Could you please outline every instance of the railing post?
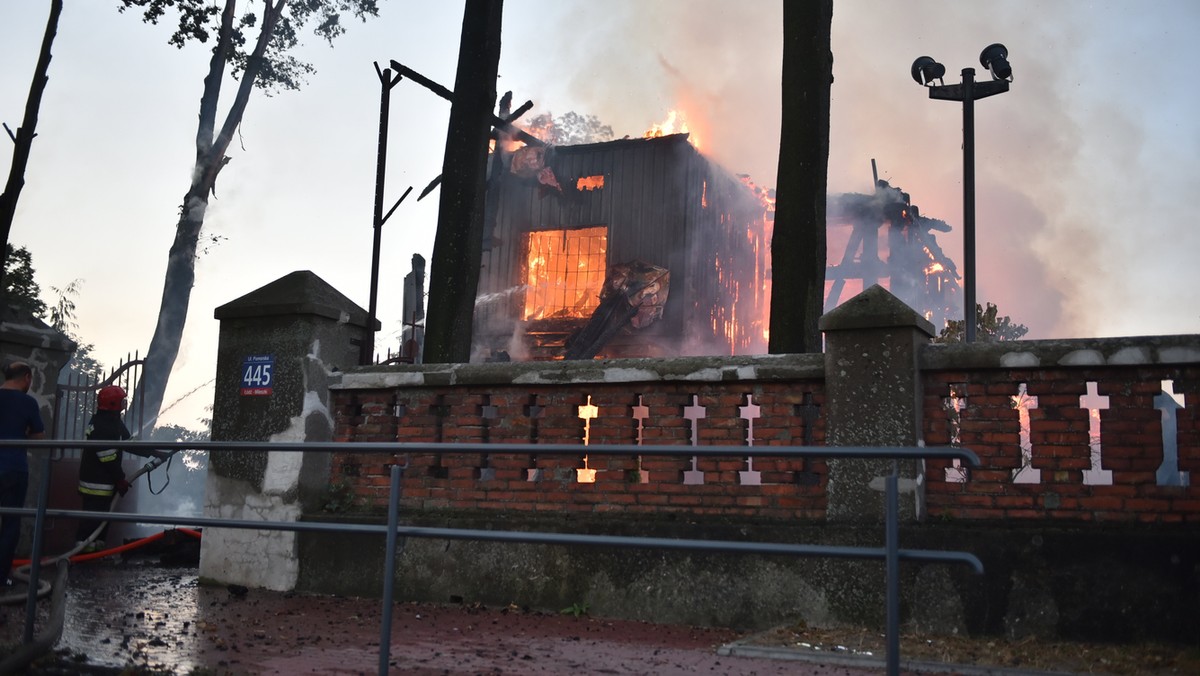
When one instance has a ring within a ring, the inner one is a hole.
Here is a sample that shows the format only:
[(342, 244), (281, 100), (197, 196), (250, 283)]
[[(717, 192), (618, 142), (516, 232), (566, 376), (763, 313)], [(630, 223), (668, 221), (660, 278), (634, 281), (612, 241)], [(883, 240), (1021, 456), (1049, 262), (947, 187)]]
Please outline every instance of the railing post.
[[(892, 469), (884, 478), (885, 504), (885, 548), (869, 547), (789, 544), (773, 542), (707, 541), (678, 538), (616, 536), (405, 526), (405, 537), (530, 543), (548, 545), (624, 547), (763, 555), (781, 554), (852, 559), (886, 560), (887, 673), (899, 676), (900, 560), (946, 563), (965, 563), (981, 574), (983, 566), (976, 557), (966, 553), (899, 549), (900, 502), (900, 460), (923, 457), (960, 458), (972, 468), (980, 464), (974, 453), (962, 448), (834, 447), (763, 447), (763, 453), (781, 457), (831, 455), (857, 459), (891, 459)], [(261, 531), (384, 533), (386, 537), (380, 635), (379, 674), (389, 673), (395, 582), (400, 539), (399, 514), (403, 471), (410, 465), (405, 448), (432, 454), (458, 454), (465, 451), (578, 455), (578, 444), (398, 444), (394, 442), (201, 442), (197, 443), (129, 441), (117, 442), (42, 440), (0, 440), (0, 449), (24, 444), (37, 452), (67, 445), (85, 448), (106, 448), (112, 445), (127, 449), (186, 450), (195, 448), (244, 454), (274, 452), (333, 452), (338, 449), (352, 449), (358, 453), (391, 453), (388, 525), (347, 523), (287, 522), (240, 519), (149, 515), (118, 512), (108, 514), (108, 521), (156, 523)], [(668, 446), (648, 447), (626, 444), (591, 446), (588, 451), (599, 456), (627, 456), (638, 452), (679, 457), (698, 454), (708, 457), (737, 457), (744, 454), (744, 446)], [(35, 516), (34, 573), (29, 592), (33, 595), (41, 560), (41, 535), (46, 516), (84, 518), (88, 512), (46, 508), (48, 472), (44, 472), (37, 510), (4, 508), (0, 511)], [(403, 454), (403, 463), (394, 460)], [(46, 453), (42, 463), (50, 463)]]
[(886, 518), (885, 522), (886, 598), (886, 609), (887, 675), (892, 676), (899, 676), (899, 614), (900, 594), (899, 571), (899, 542), (898, 463), (894, 461), (893, 472), (886, 477)]
[(41, 557), (43, 546), (43, 535), (50, 487), (51, 453), (48, 449), (41, 453), (41, 477), (39, 489), (37, 509), (34, 526), (31, 556), (31, 564), (26, 603), (26, 615), (23, 638), (23, 643), (27, 645), (33, 643), (38, 588), (39, 586)]
[(401, 465), (393, 464), (391, 468), (388, 516), (388, 530), (386, 538), (385, 561), (383, 575), (383, 589), (379, 668), (379, 676), (386, 676), (390, 659), (390, 640), (392, 620), (398, 518), (398, 508), (400, 492)]

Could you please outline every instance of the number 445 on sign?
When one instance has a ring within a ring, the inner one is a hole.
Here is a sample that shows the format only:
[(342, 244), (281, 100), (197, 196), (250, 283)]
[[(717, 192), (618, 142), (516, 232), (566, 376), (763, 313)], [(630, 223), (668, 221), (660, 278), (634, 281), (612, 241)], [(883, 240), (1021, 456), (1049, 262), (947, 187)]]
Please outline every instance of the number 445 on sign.
[(272, 394), (273, 380), (273, 367), (274, 359), (273, 355), (252, 355), (245, 357), (242, 368), (240, 394), (244, 396), (267, 396)]

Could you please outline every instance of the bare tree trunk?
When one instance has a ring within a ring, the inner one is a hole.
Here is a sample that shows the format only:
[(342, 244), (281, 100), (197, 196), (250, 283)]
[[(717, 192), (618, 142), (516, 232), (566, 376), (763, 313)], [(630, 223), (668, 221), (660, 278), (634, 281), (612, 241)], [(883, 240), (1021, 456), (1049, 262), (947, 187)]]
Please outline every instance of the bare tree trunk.
[(185, 195), (164, 278), (164, 286), (156, 327), (145, 357), (145, 365), (130, 410), (141, 412), (144, 418), (129, 422), (142, 438), (148, 438), (157, 420), (170, 374), (178, 354), (194, 283), (196, 251), (208, 204), (208, 197), (213, 192), (218, 174), (229, 160), (225, 153), (244, 114), (253, 87), (262, 66), (263, 57), (287, 0), (265, 1), (261, 28), (253, 55), (249, 58), (232, 105), (219, 132), (214, 138), (217, 110), (227, 54), (231, 50), (236, 0), (226, 0), (218, 43), (213, 53), (200, 104), (199, 122), (196, 138), (196, 162), (190, 187)]
[(782, 121), (774, 230), (771, 246), (772, 264), (772, 287), (769, 353), (814, 353), (822, 350), (817, 322), (822, 312), (826, 263), (826, 198), (829, 143), (830, 92), (832, 80), (831, 26), (833, 0), (810, 0), (803, 2), (784, 2), (783, 17)]
[(0, 289), (4, 289), (3, 280), (9, 237), (18, 199), (25, 182), (24, 178), (34, 139), (42, 97), (48, 80), (48, 69), (52, 57), (51, 50), (57, 31), (57, 27), (63, 7), (63, 0), (52, 0), (40, 53), (30, 88), (23, 119), (15, 134), (9, 132), (14, 148), (9, 175), (3, 191), (0, 195)]
[(470, 357), (474, 306), (478, 283), (483, 231), (487, 152), (496, 94), (503, 0), (466, 0), (458, 63), (444, 159), (438, 222), (431, 265), (424, 362), (429, 363), (468, 362)]

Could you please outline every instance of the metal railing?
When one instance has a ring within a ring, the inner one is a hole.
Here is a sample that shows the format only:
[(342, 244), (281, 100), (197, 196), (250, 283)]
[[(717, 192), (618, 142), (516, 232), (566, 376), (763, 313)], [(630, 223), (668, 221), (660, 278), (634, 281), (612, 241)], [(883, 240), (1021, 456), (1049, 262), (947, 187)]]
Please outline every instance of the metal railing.
[[(719, 553), (758, 554), (884, 560), (886, 585), (887, 674), (899, 674), (899, 618), (900, 596), (899, 567), (900, 561), (967, 564), (978, 574), (984, 571), (979, 558), (967, 552), (899, 548), (899, 517), (898, 460), (957, 459), (971, 467), (979, 467), (979, 460), (971, 450), (955, 447), (885, 447), (699, 446), (536, 444), (343, 443), (183, 442), (36, 440), (0, 440), (0, 448), (17, 446), (43, 452), (43, 480), (36, 509), (0, 509), (0, 514), (35, 516), (30, 582), (37, 580), (42, 559), (43, 531), (46, 517), (96, 518), (96, 512), (47, 508), (50, 452), (57, 447), (138, 449), (171, 451), (190, 450), (233, 452), (345, 452), (402, 455), (420, 454), (433, 455), (470, 453), (560, 455), (650, 455), (692, 457), (745, 457), (749, 450), (753, 456), (832, 459), (893, 460), (892, 472), (886, 477), (884, 543), (883, 547), (865, 547), (579, 534), (406, 526), (399, 523), (402, 465), (392, 464), (387, 524), (290, 522), (154, 515), (114, 512), (107, 515), (109, 521), (204, 527), (265, 530), (383, 534), (386, 538), (380, 637), (379, 675), (386, 674), (389, 661), (397, 537), (680, 550)], [(26, 609), (26, 643), (31, 641), (36, 605), (36, 585), (30, 583)]]

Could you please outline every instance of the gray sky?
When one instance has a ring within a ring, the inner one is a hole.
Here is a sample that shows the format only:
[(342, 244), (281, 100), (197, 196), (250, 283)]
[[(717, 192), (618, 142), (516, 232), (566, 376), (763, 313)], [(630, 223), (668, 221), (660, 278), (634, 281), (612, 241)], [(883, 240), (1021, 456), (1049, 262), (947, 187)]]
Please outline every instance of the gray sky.
[[(991, 2), (834, 0), (834, 73), (829, 191), (869, 192), (873, 157), (883, 177), (910, 193), (923, 212), (956, 227), (938, 241), (961, 266), (961, 105), (931, 99), (908, 75), (914, 57), (930, 55), (947, 65), (947, 83), (977, 64), (980, 50), (994, 41), (1007, 45), (1015, 76), (1011, 91), (976, 104), (979, 296), (1030, 327), (1030, 339), (1200, 332), (1200, 229), (1194, 224), (1193, 203), (1200, 192), (1200, 126), (1189, 47), (1200, 32), (1200, 3), (1183, 0), (1140, 2), (997, 0)], [(10, 240), (31, 250), (43, 291), (82, 279), (77, 331), (107, 365), (147, 345), (155, 323), (167, 253), (193, 161), (191, 143), (207, 56), (204, 46), (167, 46), (168, 29), (144, 26), (137, 14), (118, 14), (115, 1), (66, 0), (31, 162)], [(310, 35), (302, 52), (318, 69), (302, 91), (252, 99), (207, 215), (206, 234), (218, 238), (199, 259), (187, 331), (166, 401), (200, 389), (164, 415), (164, 421), (193, 426), (211, 399), (218, 332), (212, 309), (295, 270), (311, 270), (366, 308), (368, 295), (379, 85), (371, 62), (394, 59), (452, 87), (462, 12), (461, 4), (382, 0), (380, 19), (352, 26), (332, 50)], [(536, 112), (595, 114), (621, 135), (637, 135), (680, 108), (704, 150), (732, 172), (749, 173), (758, 185), (774, 186), (779, 124), (780, 2), (507, 0), (499, 91), (513, 90), (515, 101), (534, 100)], [(387, 201), (392, 202), (411, 184), (417, 192), (439, 172), (449, 105), (419, 86), (403, 81), (393, 91)], [(403, 204), (384, 228), (378, 346), (398, 343), (402, 279), (413, 253), (431, 254), (437, 199)], [(19, 125), (49, 3), (7, 0), (0, 4), (0, 121)], [(0, 142), (0, 165), (7, 171), (12, 144)]]

